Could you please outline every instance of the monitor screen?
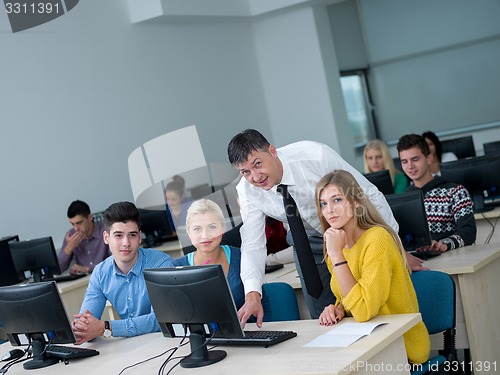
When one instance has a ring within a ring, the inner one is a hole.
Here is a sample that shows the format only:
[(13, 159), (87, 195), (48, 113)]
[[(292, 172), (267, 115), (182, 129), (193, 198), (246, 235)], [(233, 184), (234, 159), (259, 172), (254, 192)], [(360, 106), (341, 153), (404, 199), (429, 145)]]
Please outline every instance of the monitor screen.
[(147, 209), (138, 209), (140, 217), (141, 229), (143, 236), (143, 242), (146, 246), (151, 247), (155, 245), (158, 245), (168, 240), (175, 239), (176, 237), (169, 221), (167, 214), (166, 209), (161, 210)]
[(365, 178), (366, 178), (373, 184), (377, 187), (379, 191), (385, 195), (394, 194), (394, 189), (389, 170), (384, 170), (380, 171), (374, 172), (364, 174)]
[(386, 196), (387, 201), (399, 226), (399, 236), (406, 251), (414, 251), (421, 247), (430, 245), (432, 241), (430, 233), (422, 193), (419, 189), (402, 193)]
[(240, 338), (244, 337), (238, 317), (233, 298), (221, 265), (211, 265), (209, 266), (192, 266), (156, 269), (148, 269), (144, 271), (144, 276), (151, 303), (164, 336), (168, 337), (185, 336), (184, 330), (189, 328), (189, 335), (191, 350), (191, 354), (180, 362), (182, 367), (198, 367), (214, 363), (223, 359), (227, 354), (222, 351), (207, 351), (207, 338), (213, 337)]
[(14, 285), (22, 281), (21, 280), (14, 266), (10, 252), (10, 248), (9, 243), (13, 241), (19, 241), (18, 235), (13, 235), (11, 236), (5, 236), (0, 239), (0, 263), (1, 267), (0, 278), (0, 286)]
[(500, 141), (495, 141), (497, 142), (493, 142), (483, 143), (484, 154), (487, 155), (496, 154), (500, 154)]
[[(449, 162), (441, 164), (441, 175), (451, 181), (463, 185), (469, 192), (473, 201), (475, 213), (481, 212), (493, 209), (495, 204), (494, 199), (499, 195), (500, 179), (500, 158), (495, 154), (466, 159)], [(485, 205), (485, 198), (492, 202), (488, 205)]]
[(23, 279), (30, 279), (32, 276), (34, 282), (42, 281), (44, 277), (50, 277), (61, 273), (56, 251), (53, 243), (52, 236), (30, 240), (14, 242), (9, 243), (13, 264), (19, 276)]
[(10, 286), (0, 287), (0, 320), (10, 342), (14, 346), (32, 345), (33, 360), (24, 363), (24, 369), (31, 369), (43, 367), (59, 362), (59, 358), (50, 357), (44, 350), (47, 344), (56, 344), (75, 343), (75, 338), (55, 282), (46, 282), (27, 284), (20, 286)]
[(458, 159), (461, 159), (471, 157), (475, 157), (476, 155), (474, 144), (472, 136), (463, 137), (441, 141), (442, 147), (442, 153), (450, 152), (454, 153)]

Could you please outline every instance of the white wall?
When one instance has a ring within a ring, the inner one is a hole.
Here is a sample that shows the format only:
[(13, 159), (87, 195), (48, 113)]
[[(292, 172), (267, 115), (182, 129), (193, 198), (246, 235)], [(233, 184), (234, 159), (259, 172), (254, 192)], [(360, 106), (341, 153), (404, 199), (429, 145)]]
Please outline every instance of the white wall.
[[(470, 0), (411, 1), (387, 0), (359, 0), (360, 14), (373, 81), (372, 87), (379, 120), (382, 139), (390, 140), (397, 139), (402, 135), (409, 132), (421, 133), (430, 129), (438, 133), (500, 120), (500, 107), (497, 102), (500, 95), (500, 2), (493, 0), (474, 1)], [(489, 136), (500, 140), (500, 131), (497, 127)]]
[[(338, 77), (339, 64), (325, 6), (325, 1), (310, 3), (293, 0), (280, 0), (284, 7), (253, 17), (170, 17), (132, 24), (125, 0), (83, 0), (69, 13), (45, 25), (12, 35), (5, 13), (0, 12), (0, 124), (1, 128), (0, 167), (0, 235), (19, 234), (23, 239), (51, 235), (59, 246), (68, 224), (65, 215), (68, 204), (76, 198), (87, 201), (96, 212), (116, 201), (133, 199), (128, 176), (127, 161), (131, 152), (149, 140), (174, 130), (196, 123), (207, 162), (226, 162), (226, 144), (235, 133), (250, 127), (259, 129), (279, 146), (301, 139), (319, 140), (335, 148), (352, 164), (353, 150)], [(382, 136), (387, 140), (397, 136), (390, 132), (397, 127), (399, 133), (431, 129), (442, 124), (452, 128), (500, 118), (498, 111), (500, 60), (498, 12), (500, 5), (496, 0), (422, 1), (359, 0), (368, 62), (373, 65)], [(499, 140), (499, 130), (476, 132), (474, 139)], [(447, 28), (460, 28), (458, 35)], [(442, 75), (428, 74), (431, 68)]]
[(290, 10), (255, 19), (253, 25), (256, 52), (263, 84), (265, 97), (269, 113), (269, 119), (275, 143), (280, 146), (296, 141), (306, 139), (322, 142), (341, 152), (346, 160), (353, 159), (352, 137), (349, 130), (340, 84), (338, 69), (325, 7), (306, 7)]
[(269, 128), (254, 51), (250, 26), (245, 22), (210, 22), (187, 20), (180, 22), (131, 24), (126, 4), (123, 0), (83, 0), (69, 13), (45, 25), (12, 35), (5, 12), (0, 12), (1, 79), (0, 106), (1, 145), (0, 150), (0, 236), (17, 233), (23, 239), (52, 235), (58, 247), (68, 226), (65, 209), (73, 199), (86, 200), (94, 211), (101, 211), (116, 200), (133, 200), (127, 168), (127, 160), (130, 153), (145, 142), (173, 130), (196, 124), (207, 162), (226, 162), (226, 146), (232, 135), (245, 128), (254, 127), (268, 133)]

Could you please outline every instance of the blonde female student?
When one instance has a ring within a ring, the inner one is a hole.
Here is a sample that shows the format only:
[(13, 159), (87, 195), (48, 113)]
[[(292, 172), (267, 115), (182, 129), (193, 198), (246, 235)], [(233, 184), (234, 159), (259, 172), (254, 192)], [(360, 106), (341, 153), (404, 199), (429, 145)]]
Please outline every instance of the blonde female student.
[(364, 150), (364, 173), (378, 172), (384, 170), (389, 170), (395, 194), (401, 193), (405, 191), (408, 185), (409, 181), (404, 174), (396, 169), (388, 147), (382, 140), (374, 139), (367, 143)]
[[(320, 325), (333, 325), (346, 316), (352, 316), (357, 321), (363, 322), (379, 315), (414, 313), (419, 311), (418, 303), (400, 240), (392, 228), (386, 224), (351, 174), (346, 171), (338, 170), (325, 175), (319, 182), (316, 189), (316, 204), (324, 234), (324, 253), (326, 262), (331, 274), (330, 288), (337, 299), (335, 305), (326, 306), (319, 318)], [(408, 358), (411, 363), (422, 363), (428, 359), (430, 350), (430, 340), (424, 322), (420, 322), (403, 335)]]

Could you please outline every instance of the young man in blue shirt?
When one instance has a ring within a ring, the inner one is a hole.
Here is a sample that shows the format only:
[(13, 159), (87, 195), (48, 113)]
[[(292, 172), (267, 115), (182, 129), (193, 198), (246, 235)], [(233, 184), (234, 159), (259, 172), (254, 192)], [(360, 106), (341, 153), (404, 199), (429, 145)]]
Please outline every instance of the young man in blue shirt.
[[(96, 266), (91, 276), (80, 312), (73, 321), (73, 329), (76, 339), (76, 345), (93, 339), (98, 336), (108, 337), (113, 336), (126, 337), (161, 331), (153, 311), (147, 291), (142, 271), (147, 268), (159, 268), (171, 265), (171, 257), (161, 251), (150, 249), (139, 248), (142, 238), (139, 228), (139, 213), (135, 205), (129, 202), (119, 202), (111, 205), (104, 213), (105, 230), (103, 236), (105, 243), (109, 245), (112, 256)], [(106, 321), (100, 320), (108, 299), (120, 317), (120, 320)]]

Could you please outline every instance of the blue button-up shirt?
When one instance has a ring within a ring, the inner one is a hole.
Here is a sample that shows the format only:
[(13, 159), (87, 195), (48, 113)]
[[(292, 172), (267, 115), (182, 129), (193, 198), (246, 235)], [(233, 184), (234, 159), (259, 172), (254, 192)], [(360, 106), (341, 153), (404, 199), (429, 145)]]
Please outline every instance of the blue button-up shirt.
[(111, 327), (113, 336), (120, 336), (125, 337), (160, 331), (160, 328), (153, 311), (142, 271), (147, 268), (159, 268), (171, 266), (172, 257), (159, 250), (139, 248), (137, 261), (127, 275), (123, 274), (116, 265), (112, 256), (96, 266), (91, 276), (81, 309), (81, 313), (88, 309), (97, 319), (102, 316), (107, 301), (108, 299), (122, 320), (112, 320)]

